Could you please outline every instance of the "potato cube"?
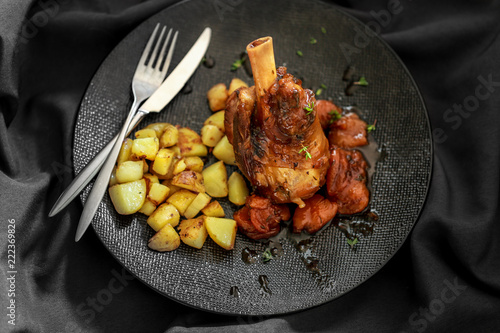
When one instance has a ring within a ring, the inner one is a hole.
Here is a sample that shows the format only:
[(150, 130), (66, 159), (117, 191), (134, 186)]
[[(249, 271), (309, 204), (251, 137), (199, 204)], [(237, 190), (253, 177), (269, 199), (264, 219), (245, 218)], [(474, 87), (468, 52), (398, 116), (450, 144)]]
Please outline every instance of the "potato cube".
[(207, 216), (214, 217), (225, 217), (225, 214), (223, 209), (219, 202), (215, 200), (215, 201), (210, 202), (206, 207), (202, 209), (202, 213)]
[(159, 150), (157, 155), (153, 162), (152, 166), (152, 170), (159, 175), (165, 175), (169, 172), (171, 167), (172, 167), (175, 157), (175, 152), (170, 149), (164, 148), (163, 148)]
[(241, 87), (248, 87), (248, 86), (245, 82), (238, 78), (233, 78), (230, 84), (228, 91), (229, 95), (230, 95), (237, 89)]
[(116, 181), (121, 184), (121, 183), (125, 183), (142, 179), (143, 177), (143, 161), (141, 160), (139, 161), (126, 161), (119, 164), (116, 169)]
[(203, 143), (201, 139), (200, 135), (191, 129), (186, 127), (178, 129), (178, 144), (180, 151), (181, 156), (206, 156), (208, 153), (207, 147)]
[(176, 175), (182, 172), (186, 169), (186, 166), (184, 158), (182, 158), (176, 162), (174, 167), (173, 170), (173, 175)]
[(164, 203), (159, 206), (149, 217), (147, 220), (148, 225), (156, 231), (158, 231), (163, 228), (167, 223), (174, 227), (178, 225), (180, 218), (179, 212), (173, 204)]
[(141, 179), (136, 181), (120, 184), (115, 185), (109, 188), (109, 194), (112, 202), (118, 214), (125, 215), (129, 215), (138, 212), (144, 203), (146, 198), (146, 181), (143, 179)]
[(215, 146), (221, 139), (224, 135), (224, 131), (223, 133), (217, 126), (213, 125), (204, 125), (201, 130), (201, 138), (204, 145), (211, 147), (215, 147)]
[(207, 97), (209, 104), (210, 109), (213, 111), (217, 111), (225, 109), (226, 105), (226, 102), (229, 95), (228, 92), (226, 85), (222, 83), (219, 83), (210, 88), (208, 92), (207, 93)]
[(236, 221), (232, 219), (212, 217), (205, 217), (205, 225), (207, 229), (209, 235), (212, 240), (217, 244), (226, 250), (230, 250), (234, 248), (236, 234), (237, 232), (237, 225)]
[(180, 187), (174, 185), (173, 186), (171, 182), (172, 180), (170, 179), (165, 179), (167, 180), (163, 180), (161, 183), (166, 186), (169, 187), (170, 191), (169, 194), (170, 196), (174, 193), (181, 189)]
[(158, 138), (146, 137), (147, 138), (134, 139), (131, 152), (134, 159), (143, 159), (154, 160), (158, 152), (159, 148), (159, 142)]
[(193, 171), (187, 170), (189, 171), (184, 171), (179, 174), (174, 176), (171, 182), (171, 184), (191, 191), (205, 193), (205, 187), (203, 181), (203, 177), (200, 173)]
[(117, 165), (125, 161), (130, 160), (131, 151), (133, 143), (134, 140), (130, 139), (131, 138), (126, 138), (123, 142), (117, 160)]
[(118, 182), (116, 178), (116, 167), (114, 167), (112, 172), (110, 176), (109, 184), (109, 188), (110, 187), (114, 185), (119, 183)]
[(143, 205), (139, 211), (137, 211), (147, 216), (149, 216), (156, 210), (157, 206), (153, 203), (147, 199), (146, 199)]
[(172, 251), (176, 249), (180, 246), (180, 237), (173, 227), (169, 224), (167, 224), (154, 235), (148, 242), (148, 247), (153, 250), (160, 251), (158, 252)]
[(224, 197), (228, 195), (227, 172), (226, 167), (222, 161), (219, 161), (209, 166), (203, 170), (202, 174), (204, 182), (206, 193), (212, 197)]
[(197, 194), (185, 189), (180, 189), (168, 197), (167, 202), (175, 206), (181, 215), (184, 215), (184, 213), (193, 200), (196, 198)]
[(229, 165), (236, 165), (236, 163), (234, 151), (233, 147), (229, 142), (227, 136), (224, 136), (217, 144), (214, 148), (212, 154), (218, 159)]
[(160, 138), (160, 148), (170, 147), (176, 145), (178, 141), (178, 128), (170, 124), (167, 124), (167, 126), (165, 126), (164, 130)]
[(188, 157), (184, 157), (183, 159), (186, 166), (186, 170), (191, 170), (197, 172), (202, 172), (204, 166), (204, 162), (203, 161), (200, 157), (196, 156), (190, 156)]
[(154, 183), (159, 183), (159, 181), (158, 176), (149, 173), (145, 173), (143, 176), (143, 179), (145, 179), (147, 187), (147, 193), (149, 193), (150, 188), (153, 182)]
[(193, 200), (184, 213), (184, 216), (188, 219), (194, 218), (201, 210), (207, 206), (211, 199), (211, 197), (204, 193), (198, 193), (198, 194), (194, 200)]
[(165, 201), (169, 194), (170, 189), (166, 186), (162, 184), (158, 183), (152, 183), (150, 189), (146, 198), (156, 205), (158, 205), (164, 201)]
[(225, 118), (225, 112), (226, 111), (222, 110), (213, 114), (208, 118), (205, 120), (204, 125), (214, 125), (218, 127), (222, 132), (225, 132), (225, 126), (224, 122)]
[(158, 123), (153, 123), (146, 126), (146, 129), (151, 129), (155, 130), (157, 139), (158, 138), (160, 138), (165, 128), (171, 124), (167, 123), (157, 122)]
[(204, 221), (204, 217), (198, 217), (200, 218), (193, 219), (183, 220), (180, 224), (178, 228), (181, 241), (187, 245), (198, 249), (202, 248), (205, 241), (208, 236), (208, 233)]
[(235, 171), (231, 175), (228, 180), (228, 190), (229, 194), (228, 195), (229, 201), (237, 205), (244, 205), (246, 199), (249, 194), (249, 191), (244, 178), (241, 174)]
[(157, 137), (156, 132), (155, 130), (149, 128), (145, 128), (140, 130), (135, 133), (135, 137), (136, 139), (143, 138), (153, 137), (153, 138)]

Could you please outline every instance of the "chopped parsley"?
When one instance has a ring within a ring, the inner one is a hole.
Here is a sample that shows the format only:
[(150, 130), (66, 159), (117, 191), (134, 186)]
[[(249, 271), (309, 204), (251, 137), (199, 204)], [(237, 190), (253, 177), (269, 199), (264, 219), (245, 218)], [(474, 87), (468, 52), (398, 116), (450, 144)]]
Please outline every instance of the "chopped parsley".
[(309, 148), (306, 146), (304, 147), (303, 145), (303, 147), (299, 152), (299, 154), (303, 152), (305, 153), (306, 160), (308, 159), (312, 159), (312, 157), (310, 153), (309, 153), (307, 149)]
[(376, 128), (376, 124), (377, 120), (375, 120), (373, 124), (369, 125), (368, 125), (366, 129), (368, 133), (369, 133), (375, 130)]
[(308, 112), (305, 114), (309, 115), (313, 110), (314, 112), (315, 103), (313, 102), (311, 103), (310, 103), (305, 107), (304, 108), (305, 112), (306, 111)]
[(338, 120), (343, 116), (336, 110), (332, 110), (328, 113), (331, 117), (330, 118), (330, 124), (337, 120)]
[(321, 32), (324, 34), (326, 34), (326, 29), (323, 27), (321, 27)]
[(310, 40), (310, 44), (316, 44), (317, 42), (317, 40), (315, 38), (311, 37)]
[(358, 239), (357, 237), (353, 239), (349, 239), (348, 237), (347, 242), (351, 247), (351, 248), (355, 248), (353, 247), (358, 243)]
[(301, 57), (303, 56), (303, 55), (302, 51), (298, 50), (297, 49), (296, 54)]
[(273, 257), (271, 251), (268, 249), (266, 249), (262, 254), (262, 258), (264, 263), (270, 261)]
[(365, 77), (364, 76), (362, 77), (356, 82), (354, 82), (355, 85), (364, 86), (368, 86), (368, 83)]

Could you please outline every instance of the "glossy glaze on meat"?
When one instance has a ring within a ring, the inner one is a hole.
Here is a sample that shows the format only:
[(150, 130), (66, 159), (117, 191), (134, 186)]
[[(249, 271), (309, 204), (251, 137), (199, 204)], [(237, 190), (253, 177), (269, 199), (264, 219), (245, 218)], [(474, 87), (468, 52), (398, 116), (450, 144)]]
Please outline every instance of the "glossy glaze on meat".
[(296, 203), (302, 206), (303, 200), (312, 197), (326, 181), (326, 172), (329, 166), (328, 155), (328, 142), (315, 111), (308, 111), (307, 107), (315, 104), (314, 92), (302, 88), (301, 81), (286, 73), (286, 68), (280, 66), (277, 70), (278, 77), (258, 103), (251, 88), (241, 88), (232, 94), (226, 106), (226, 133), (233, 145), (238, 166), (244, 175), (249, 179), (257, 194), (270, 199), (274, 203)]
[(305, 200), (305, 207), (301, 208), (300, 207), (295, 210), (293, 218), (293, 233), (300, 233), (304, 230), (310, 234), (314, 234), (330, 221), (331, 221), (336, 214), (338, 209), (337, 203), (331, 201), (318, 194), (316, 194), (309, 199)]
[(337, 147), (332, 147), (330, 157), (331, 166), (328, 171), (326, 184), (328, 196), (330, 200), (337, 203), (339, 213), (348, 215), (362, 212), (368, 206), (370, 193), (366, 185), (367, 179), (367, 171), (366, 173), (367, 164), (360, 152), (356, 150), (349, 150)]
[(237, 223), (239, 231), (248, 237), (255, 240), (262, 239), (266, 239), (279, 233), (280, 229), (280, 222), (289, 220), (291, 216), (289, 208), (287, 205), (275, 205), (267, 198), (260, 197), (256, 195), (252, 195), (246, 198), (245, 206), (236, 212), (235, 212), (233, 217)]
[(368, 144), (367, 135), (367, 123), (360, 119), (358, 115), (354, 113), (349, 113), (331, 123), (328, 138), (330, 145), (345, 148), (354, 148)]

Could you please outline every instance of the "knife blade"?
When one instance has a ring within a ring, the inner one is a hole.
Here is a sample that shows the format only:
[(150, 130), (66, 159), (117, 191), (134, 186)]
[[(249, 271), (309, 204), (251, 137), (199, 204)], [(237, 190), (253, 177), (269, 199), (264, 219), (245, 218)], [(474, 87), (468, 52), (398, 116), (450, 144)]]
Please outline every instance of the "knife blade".
[[(205, 54), (211, 39), (211, 29), (207, 27), (202, 33), (195, 43), (177, 66), (162, 84), (145, 103), (141, 106), (129, 125), (129, 129), (133, 128), (148, 114), (152, 112), (159, 112), (176, 96), (196, 70)], [(86, 201), (76, 232), (75, 241), (80, 239), (90, 224), (98, 208), (108, 186), (109, 178), (109, 174), (106, 175), (101, 172), (93, 186), (92, 190)], [(108, 164), (114, 163), (117, 161), (108, 159), (103, 167), (107, 169)]]

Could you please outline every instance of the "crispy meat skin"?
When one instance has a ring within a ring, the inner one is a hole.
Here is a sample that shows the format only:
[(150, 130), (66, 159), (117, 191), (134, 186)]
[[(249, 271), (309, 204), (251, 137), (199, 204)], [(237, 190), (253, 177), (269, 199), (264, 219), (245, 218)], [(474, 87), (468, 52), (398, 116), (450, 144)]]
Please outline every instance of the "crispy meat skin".
[(331, 125), (328, 137), (330, 145), (333, 145), (344, 148), (352, 148), (365, 145), (368, 143), (366, 130), (367, 124), (354, 113), (350, 113), (343, 116), (338, 120), (334, 121)]
[(310, 234), (313, 234), (317, 232), (335, 216), (337, 212), (338, 206), (335, 202), (330, 201), (319, 194), (315, 194), (314, 196), (306, 200), (305, 201), (306, 206), (302, 208), (297, 208), (294, 213), (293, 220), (293, 233), (300, 233), (303, 229)]
[(280, 222), (283, 221), (289, 220), (291, 216), (288, 205), (273, 205), (270, 200), (256, 195), (252, 195), (246, 198), (245, 206), (233, 214), (233, 218), (236, 220), (239, 230), (248, 237), (255, 240), (262, 239), (266, 239), (279, 233), (280, 229)]
[(356, 150), (348, 150), (332, 146), (330, 158), (331, 165), (328, 171), (326, 183), (328, 195), (330, 200), (338, 204), (338, 212), (341, 214), (353, 214), (361, 212), (366, 208), (369, 202), (369, 192), (366, 185), (366, 169), (367, 165), (361, 153)]
[[(266, 94), (261, 98), (260, 103), (256, 103), (254, 88), (241, 88), (230, 97), (226, 109), (226, 131), (235, 151), (236, 161), (241, 171), (249, 180), (258, 194), (269, 199), (274, 203), (286, 203), (293, 202), (303, 205), (302, 200), (309, 198), (325, 183), (328, 166), (328, 142), (315, 111), (309, 112), (303, 108), (315, 102), (314, 93), (310, 90), (302, 88), (301, 81), (286, 73), (286, 68), (280, 67), (277, 71), (278, 77)], [(306, 158), (305, 148), (312, 158)]]

